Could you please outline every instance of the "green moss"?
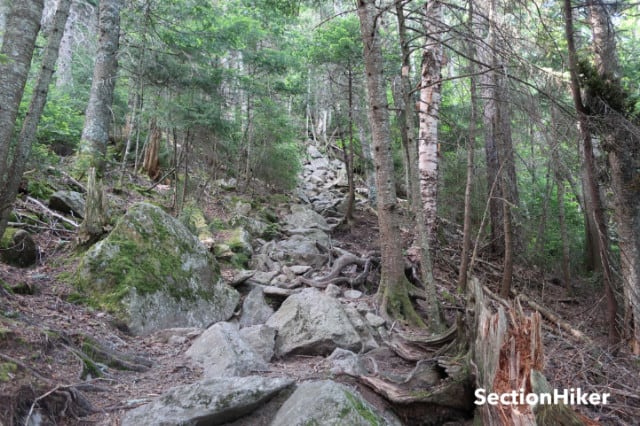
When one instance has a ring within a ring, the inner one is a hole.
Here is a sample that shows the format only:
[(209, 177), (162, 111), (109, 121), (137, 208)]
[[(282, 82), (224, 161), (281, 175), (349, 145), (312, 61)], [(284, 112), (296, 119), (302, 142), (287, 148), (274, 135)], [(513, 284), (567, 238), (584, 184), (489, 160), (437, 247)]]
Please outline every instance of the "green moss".
[[(142, 296), (152, 294), (161, 291), (178, 300), (212, 299), (212, 293), (202, 290), (195, 290), (184, 283), (189, 281), (192, 271), (185, 268), (180, 253), (191, 253), (193, 249), (188, 240), (177, 238), (169, 233), (167, 219), (157, 211), (147, 208), (143, 212), (149, 216), (142, 220), (137, 215), (141, 213), (137, 211), (131, 212), (126, 223), (119, 223), (109, 237), (101, 243), (101, 256), (94, 256), (95, 252), (88, 252), (80, 263), (79, 270), (84, 272), (76, 275), (74, 283), (82, 294), (88, 294), (88, 303), (92, 306), (112, 312), (118, 316), (126, 314), (121, 301), (131, 295), (133, 291)], [(213, 274), (218, 274), (217, 265), (212, 264)], [(87, 270), (92, 278), (87, 279)], [(153, 224), (148, 223), (149, 218)]]
[(40, 199), (45, 200), (49, 199), (52, 194), (54, 193), (54, 189), (46, 182), (41, 181), (37, 180), (30, 180), (27, 186), (28, 192), (32, 197)]
[(13, 244), (13, 238), (15, 234), (18, 230), (16, 229), (17, 228), (7, 227), (4, 234), (1, 239), (0, 242), (0, 249), (5, 249), (9, 248), (14, 245)]
[(349, 402), (354, 410), (364, 419), (372, 426), (377, 426), (385, 424), (384, 420), (378, 415), (359, 398), (347, 391), (344, 391), (346, 397)]
[(0, 363), (0, 382), (8, 382), (12, 380), (13, 379), (13, 375), (17, 370), (17, 365), (13, 363), (9, 362), (5, 362), (7, 363)]

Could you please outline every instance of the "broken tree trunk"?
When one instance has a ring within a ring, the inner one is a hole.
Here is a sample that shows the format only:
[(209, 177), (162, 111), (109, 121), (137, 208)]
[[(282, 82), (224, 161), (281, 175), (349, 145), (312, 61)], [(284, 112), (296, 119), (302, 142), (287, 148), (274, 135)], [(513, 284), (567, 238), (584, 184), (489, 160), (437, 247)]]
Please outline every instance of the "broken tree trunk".
[[(475, 278), (468, 283), (469, 293), (469, 311), (472, 317), (467, 324), (475, 324), (475, 339), (473, 345), (472, 357), (476, 376), (476, 388), (485, 390), (485, 395), (492, 393), (504, 394), (513, 392), (527, 394), (552, 392), (541, 372), (544, 365), (543, 347), (541, 333), (541, 317), (538, 311), (528, 316), (512, 307), (505, 310), (504, 306), (498, 306), (497, 312), (493, 312), (485, 301), (484, 293), (480, 282)], [(569, 407), (561, 404), (542, 406), (535, 413), (532, 406), (525, 403), (521, 405), (511, 404), (489, 404), (479, 405), (477, 409), (483, 424), (488, 426), (519, 425), (582, 425), (597, 424), (576, 413)]]
[(84, 220), (79, 227), (77, 238), (77, 244), (81, 246), (87, 246), (92, 244), (99, 240), (105, 231), (104, 226), (106, 222), (104, 211), (102, 186), (99, 180), (96, 179), (96, 168), (90, 168), (89, 173), (87, 187), (87, 192), (85, 205)]

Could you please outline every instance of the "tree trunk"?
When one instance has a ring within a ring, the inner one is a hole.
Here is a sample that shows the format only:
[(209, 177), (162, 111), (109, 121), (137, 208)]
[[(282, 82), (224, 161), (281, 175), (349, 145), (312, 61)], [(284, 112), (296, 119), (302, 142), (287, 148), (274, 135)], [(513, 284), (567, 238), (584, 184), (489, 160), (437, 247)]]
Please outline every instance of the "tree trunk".
[(440, 24), (443, 20), (441, 1), (426, 1), (425, 6), (424, 30), (427, 38), (422, 57), (422, 69), (420, 86), (419, 123), (418, 149), (420, 178), (420, 190), (427, 230), (429, 237), (432, 241), (436, 223), (437, 209), (439, 147), (438, 131), (441, 87), (441, 72), (443, 56), (443, 49), (441, 41), (442, 26)]
[(421, 280), (425, 287), (427, 316), (429, 330), (436, 334), (443, 332), (446, 328), (441, 312), (437, 295), (433, 273), (433, 264), (430, 251), (430, 236), (423, 206), (422, 197), (418, 183), (420, 178), (418, 167), (418, 148), (415, 136), (414, 115), (415, 111), (414, 104), (411, 100), (412, 87), (410, 79), (410, 47), (406, 32), (404, 13), (402, 2), (397, 2), (396, 7), (402, 55), (402, 66), (400, 90), (400, 96), (401, 100), (398, 104), (403, 110), (399, 118), (399, 124), (403, 129), (407, 153), (409, 180), (409, 196), (417, 227), (417, 239), (420, 249), (420, 260)]
[(90, 168), (88, 172), (87, 191), (85, 205), (84, 219), (78, 231), (76, 244), (80, 246), (88, 246), (94, 243), (100, 239), (104, 233), (104, 226), (106, 223), (106, 219), (104, 215), (103, 194), (102, 186), (99, 179), (96, 176), (96, 172), (95, 168)]
[[(469, 84), (471, 108), (470, 113), (469, 126), (466, 145), (467, 153), (466, 182), (465, 189), (464, 210), (463, 241), (458, 281), (458, 288), (463, 291), (467, 290), (468, 273), (470, 257), (469, 257), (471, 246), (471, 216), (472, 212), (471, 199), (471, 195), (474, 176), (474, 159), (476, 139), (476, 132), (477, 110), (478, 103), (477, 96), (477, 86), (475, 74), (476, 68), (474, 61), (476, 57), (476, 51), (472, 42), (469, 42), (469, 73), (470, 77)], [(474, 19), (473, 2), (469, 2), (469, 15), (468, 21), (471, 25)]]
[(26, 164), (31, 151), (31, 147), (36, 135), (37, 126), (40, 120), (47, 98), (49, 86), (54, 70), (58, 54), (58, 50), (69, 12), (71, 0), (59, 0), (52, 25), (49, 33), (47, 47), (41, 62), (41, 68), (33, 91), (33, 95), (28, 112), (23, 122), (21, 131), (18, 137), (6, 183), (0, 191), (0, 206), (5, 206), (0, 211), (0, 235), (2, 235), (6, 226), (11, 208), (10, 207), (15, 200)]
[(357, 6), (364, 49), (364, 57), (368, 98), (369, 119), (372, 131), (374, 164), (376, 173), (376, 183), (378, 190), (377, 208), (380, 232), (381, 257), (382, 261), (380, 285), (378, 291), (378, 298), (383, 314), (415, 324), (424, 325), (421, 319), (415, 311), (408, 296), (407, 285), (408, 281), (404, 275), (404, 265), (398, 220), (398, 208), (396, 195), (389, 118), (383, 69), (383, 59), (377, 27), (380, 23), (376, 12), (374, 0), (359, 0)]
[(161, 135), (161, 131), (157, 124), (155, 117), (150, 124), (150, 130), (145, 150), (142, 167), (142, 170), (146, 172), (149, 178), (154, 181), (160, 176), (159, 157)]
[[(625, 130), (629, 128), (624, 111), (616, 111), (611, 107), (605, 110), (604, 123), (604, 131), (605, 147), (608, 152), (614, 201), (614, 208), (620, 251), (621, 272), (625, 299), (625, 327), (629, 327), (631, 344), (634, 354), (640, 355), (640, 188), (638, 184), (637, 173), (640, 166), (640, 137), (632, 130)], [(592, 29), (596, 68), (601, 79), (622, 93), (616, 47), (615, 33), (610, 19), (611, 13), (604, 3), (590, 0), (588, 4), (590, 25)]]
[(511, 206), (507, 199), (502, 202), (503, 209), (504, 231), (504, 241), (505, 249), (503, 265), (503, 274), (500, 292), (500, 296), (507, 299), (509, 296), (513, 278), (513, 259), (514, 245), (513, 230), (511, 216)]
[(559, 210), (558, 216), (562, 248), (562, 262), (561, 266), (564, 285), (568, 295), (572, 293), (572, 282), (570, 272), (570, 255), (565, 212), (565, 205), (564, 201), (565, 195), (564, 181), (560, 177), (556, 175), (558, 211)]
[(7, 16), (9, 13), (10, 8), (8, 0), (1, 0), (0, 3), (0, 28), (4, 29), (0, 32), (0, 45), (2, 45), (4, 38), (4, 30), (6, 28)]
[(354, 217), (353, 215), (355, 203), (355, 192), (354, 169), (354, 145), (353, 128), (354, 124), (353, 115), (353, 71), (351, 65), (349, 65), (347, 73), (348, 73), (348, 132), (349, 142), (348, 147), (344, 146), (344, 151), (346, 160), (345, 165), (347, 176), (348, 184), (347, 205), (345, 211), (345, 221), (349, 224), (353, 221)]
[(12, 2), (4, 30), (4, 35), (1, 54), (6, 56), (6, 59), (0, 62), (0, 124), (0, 238), (4, 233), (8, 217), (15, 195), (11, 196), (8, 186), (12, 177), (10, 169), (11, 165), (9, 153), (12, 145), (15, 125), (19, 106), (22, 98), (31, 63), (36, 38), (39, 31), (43, 8), (43, 0), (27, 0), (18, 2)]
[(567, 43), (569, 68), (571, 80), (571, 91), (578, 118), (578, 125), (583, 147), (585, 161), (583, 165), (587, 180), (587, 192), (592, 202), (591, 206), (587, 206), (597, 228), (597, 235), (598, 251), (603, 270), (603, 275), (607, 308), (606, 316), (609, 327), (609, 338), (610, 344), (614, 345), (618, 343), (620, 338), (616, 325), (617, 321), (617, 304), (613, 290), (612, 272), (609, 262), (609, 247), (607, 230), (601, 205), (599, 191), (595, 176), (595, 162), (593, 152), (592, 141), (587, 114), (580, 91), (577, 68), (577, 57), (573, 32), (574, 31), (572, 9), (570, 0), (564, 0), (565, 35)]
[(116, 77), (118, 65), (117, 56), (119, 46), (120, 16), (121, 0), (101, 0), (99, 8), (99, 21), (98, 25), (99, 31), (98, 49), (94, 67), (90, 96), (85, 114), (85, 120), (79, 150), (80, 159), (87, 157), (89, 164), (96, 167), (98, 175), (102, 175), (106, 166), (107, 145), (109, 137), (109, 130), (112, 120), (112, 107)]

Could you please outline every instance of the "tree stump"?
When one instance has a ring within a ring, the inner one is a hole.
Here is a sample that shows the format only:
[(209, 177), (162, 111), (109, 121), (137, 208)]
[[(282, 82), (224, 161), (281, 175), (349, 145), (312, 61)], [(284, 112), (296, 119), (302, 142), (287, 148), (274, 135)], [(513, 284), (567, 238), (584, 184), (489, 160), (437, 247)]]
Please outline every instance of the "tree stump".
[(86, 200), (85, 205), (84, 220), (79, 227), (76, 244), (80, 246), (87, 246), (92, 244), (99, 240), (105, 232), (104, 227), (106, 223), (103, 201), (103, 192), (101, 183), (96, 179), (96, 168), (90, 168), (88, 178)]

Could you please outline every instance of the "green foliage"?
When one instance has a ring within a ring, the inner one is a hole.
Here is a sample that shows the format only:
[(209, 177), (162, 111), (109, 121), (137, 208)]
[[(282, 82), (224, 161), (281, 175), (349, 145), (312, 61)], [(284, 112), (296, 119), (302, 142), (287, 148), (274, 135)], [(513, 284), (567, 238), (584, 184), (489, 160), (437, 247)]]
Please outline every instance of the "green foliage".
[(256, 105), (254, 123), (255, 129), (253, 142), (256, 146), (250, 159), (254, 176), (282, 190), (292, 189), (296, 183), (297, 175), (301, 168), (300, 160), (302, 153), (301, 148), (296, 140), (294, 126), (286, 112), (278, 105), (270, 100), (264, 100)]
[(76, 147), (80, 139), (83, 125), (83, 111), (84, 105), (79, 104), (78, 101), (71, 98), (71, 94), (54, 89), (49, 92), (47, 103), (38, 126), (37, 137), (37, 142), (39, 145), (46, 146), (53, 151), (59, 154), (69, 155)]
[(319, 28), (314, 34), (312, 44), (309, 49), (309, 56), (312, 62), (320, 64), (325, 63), (331, 63), (347, 67), (354, 67), (361, 64), (362, 51), (363, 51), (358, 18), (353, 14), (331, 20)]
[(601, 76), (593, 64), (588, 60), (583, 59), (579, 61), (578, 66), (581, 86), (585, 89), (586, 93), (587, 108), (591, 114), (598, 115), (606, 113), (607, 107), (613, 108), (616, 111), (624, 115), (633, 110), (634, 105), (630, 104), (628, 95), (618, 80), (612, 76)]

